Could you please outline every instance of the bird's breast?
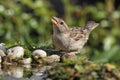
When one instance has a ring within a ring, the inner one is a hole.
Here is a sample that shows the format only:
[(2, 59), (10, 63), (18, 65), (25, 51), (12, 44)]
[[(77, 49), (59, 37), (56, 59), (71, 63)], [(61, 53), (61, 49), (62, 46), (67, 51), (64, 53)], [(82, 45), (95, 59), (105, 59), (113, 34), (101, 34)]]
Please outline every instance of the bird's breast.
[(70, 40), (68, 36), (69, 35), (59, 35), (53, 34), (53, 44), (58, 48), (62, 50), (68, 50), (68, 48)]

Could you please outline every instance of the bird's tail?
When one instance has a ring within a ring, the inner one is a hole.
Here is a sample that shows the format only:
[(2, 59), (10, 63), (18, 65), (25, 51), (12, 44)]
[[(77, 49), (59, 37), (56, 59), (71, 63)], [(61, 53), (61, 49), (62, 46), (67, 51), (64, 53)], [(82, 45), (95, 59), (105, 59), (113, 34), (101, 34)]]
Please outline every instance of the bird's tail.
[(93, 21), (88, 21), (85, 27), (85, 29), (89, 32), (90, 32), (94, 29), (100, 24)]

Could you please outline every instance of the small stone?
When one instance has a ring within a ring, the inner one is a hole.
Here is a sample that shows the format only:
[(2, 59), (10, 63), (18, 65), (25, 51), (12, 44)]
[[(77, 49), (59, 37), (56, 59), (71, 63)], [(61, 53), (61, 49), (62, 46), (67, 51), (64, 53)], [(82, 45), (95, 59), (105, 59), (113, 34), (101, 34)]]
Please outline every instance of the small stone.
[(2, 61), (2, 57), (0, 55), (0, 64)]
[(3, 56), (1, 57), (5, 56), (6, 56), (6, 55), (3, 50), (0, 49), (0, 56)]
[(27, 58), (23, 60), (20, 60), (20, 63), (26, 64), (30, 64), (32, 61), (32, 59), (31, 58)]
[(50, 56), (44, 60), (46, 61), (44, 62), (50, 63), (59, 62), (60, 60), (60, 56), (56, 55), (52, 55)]
[(77, 57), (75, 53), (73, 52), (69, 52), (71, 53), (66, 53), (61, 57), (66, 58), (76, 58)]
[(5, 53), (7, 52), (6, 48), (3, 43), (0, 43), (0, 49), (3, 50), (4, 54)]
[(0, 46), (0, 56), (3, 56), (1, 57), (6, 56), (6, 52), (7, 52), (5, 47), (4, 44), (1, 43)]
[(36, 57), (37, 56), (38, 57), (42, 57), (42, 58), (47, 56), (47, 54), (44, 50), (38, 49), (36, 51), (35, 49), (32, 53), (32, 55)]
[(31, 64), (24, 64), (23, 67), (27, 70), (31, 70), (31, 66), (32, 68)]
[(56, 61), (60, 61), (60, 56), (56, 55), (52, 55), (48, 58), (54, 59)]
[(11, 48), (7, 50), (8, 57), (9, 56), (13, 57), (12, 58), (12, 59), (19, 58), (23, 57), (24, 55), (24, 51), (23, 47), (19, 46), (18, 46)]

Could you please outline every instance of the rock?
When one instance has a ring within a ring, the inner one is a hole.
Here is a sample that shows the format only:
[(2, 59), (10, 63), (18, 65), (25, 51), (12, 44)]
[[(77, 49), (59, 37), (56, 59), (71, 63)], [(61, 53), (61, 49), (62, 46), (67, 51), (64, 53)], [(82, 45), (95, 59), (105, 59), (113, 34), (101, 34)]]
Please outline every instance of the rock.
[(4, 51), (5, 54), (7, 52), (6, 48), (3, 43), (0, 43), (0, 49)]
[(6, 55), (3, 50), (0, 49), (0, 56), (3, 56), (1, 57), (5, 56), (6, 56)]
[(19, 58), (23, 57), (24, 55), (24, 51), (23, 47), (19, 46), (18, 46), (11, 48), (7, 50), (8, 57), (9, 56), (13, 57), (12, 58), (12, 59)]
[(60, 60), (60, 56), (56, 55), (52, 55), (48, 57), (45, 59), (45, 62), (50, 63), (59, 62)]
[(47, 54), (44, 50), (38, 49), (36, 51), (35, 49), (32, 53), (33, 56), (38, 57), (36, 58), (42, 57), (42, 58), (47, 56)]
[(0, 55), (0, 64), (2, 61), (2, 57)]
[(32, 67), (31, 64), (24, 64), (23, 66), (25, 70), (31, 70)]
[(7, 52), (5, 47), (4, 44), (1, 43), (0, 46), (0, 56), (3, 56), (1, 57), (6, 56), (6, 52)]
[(31, 58), (27, 58), (19, 61), (21, 62), (19, 63), (25, 64), (29, 64), (33, 61), (32, 60)]
[(76, 58), (77, 57), (75, 53), (73, 52), (69, 52), (71, 53), (66, 53), (61, 57), (64, 58)]

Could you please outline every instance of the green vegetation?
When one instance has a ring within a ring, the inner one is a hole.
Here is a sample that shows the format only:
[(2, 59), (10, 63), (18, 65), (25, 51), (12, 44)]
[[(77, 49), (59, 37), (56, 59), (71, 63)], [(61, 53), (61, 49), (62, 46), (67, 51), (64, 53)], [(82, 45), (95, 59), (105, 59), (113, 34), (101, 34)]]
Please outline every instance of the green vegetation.
[[(32, 45), (36, 45), (37, 43), (37, 46), (44, 43), (48, 43), (48, 45), (50, 44), (50, 40), (51, 28), (50, 20), (51, 16), (55, 14), (50, 7), (50, 4), (48, 2), (40, 0), (37, 0), (33, 2), (32, 0), (31, 1), (25, 0), (1, 0), (0, 3), (0, 35), (1, 42), (3, 42), (7, 44), (12, 44), (17, 43), (17, 44), (19, 43), (25, 45), (23, 44)], [(46, 4), (45, 6), (43, 5)]]
[[(96, 28), (91, 34), (87, 44), (85, 46), (82, 50), (81, 54), (82, 54), (86, 55), (89, 59), (91, 61), (98, 62), (94, 64), (96, 64), (99, 69), (97, 74), (94, 67), (91, 71), (89, 64), (82, 65), (79, 60), (79, 62), (69, 63), (64, 63), (55, 68), (53, 71), (51, 71), (50, 75), (57, 77), (57, 78), (65, 79), (72, 76), (76, 70), (76, 74), (77, 78), (81, 77), (81, 80), (86, 80), (85, 78), (87, 71), (91, 73), (92, 74), (88, 75), (87, 79), (98, 79), (99, 77), (99, 71), (102, 71), (101, 75), (107, 69), (103, 63), (109, 63), (120, 68), (119, 66), (120, 62), (120, 30), (120, 7), (119, 5), (116, 9), (114, 5), (115, 0), (105, 0), (105, 2), (98, 2), (98, 0), (96, 0), (96, 2), (93, 6), (92, 4), (80, 5), (76, 5), (71, 3), (70, 0), (62, 0), (64, 7), (65, 15), (64, 13), (63, 17), (69, 26), (84, 26), (87, 21), (89, 20), (93, 20), (100, 23), (99, 27)], [(5, 43), (7, 47), (8, 48), (15, 45), (24, 45), (25, 50), (27, 54), (24, 56), (27, 57), (31, 56), (30, 52), (37, 48), (43, 48), (41, 49), (49, 48), (53, 48), (54, 50), (54, 46), (52, 44), (52, 30), (51, 17), (53, 16), (57, 16), (57, 12), (53, 9), (53, 5), (51, 4), (46, 0), (0, 0), (0, 43)], [(110, 70), (110, 75), (114, 74), (114, 71)], [(106, 76), (103, 79), (107, 80), (109, 78), (107, 77)], [(102, 67), (98, 64), (97, 63), (102, 63)], [(57, 73), (61, 75), (58, 77), (57, 74)], [(80, 74), (83, 74), (82, 78)], [(63, 71), (67, 68), (65, 72)], [(107, 75), (107, 73), (105, 72), (105, 75)], [(117, 79), (115, 78), (116, 79), (111, 79), (113, 80)], [(81, 69), (84, 68), (85, 67), (85, 69)]]
[(88, 61), (81, 57), (82, 58), (75, 59), (77, 60), (72, 60), (73, 61), (75, 62), (71, 62), (71, 60), (68, 60), (65, 61), (65, 63), (59, 64), (50, 70), (49, 73), (48, 79), (53, 80), (119, 80), (120, 78), (120, 71), (118, 71), (114, 65), (108, 64), (100, 64), (99, 62), (99, 64), (91, 62)]

